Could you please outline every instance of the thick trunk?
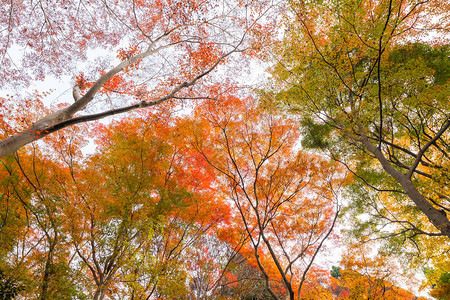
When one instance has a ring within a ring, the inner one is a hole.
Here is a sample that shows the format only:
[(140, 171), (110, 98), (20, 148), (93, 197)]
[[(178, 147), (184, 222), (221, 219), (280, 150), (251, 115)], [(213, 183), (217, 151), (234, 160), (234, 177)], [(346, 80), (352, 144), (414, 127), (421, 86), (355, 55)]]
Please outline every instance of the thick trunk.
[(22, 132), (22, 133), (11, 136), (1, 141), (0, 142), (0, 157), (2, 157), (15, 152), (18, 150), (22, 147), (38, 139), (35, 134), (28, 132)]
[(424, 213), (437, 229), (441, 231), (445, 235), (450, 238), (450, 221), (447, 217), (446, 212), (434, 208), (416, 188), (411, 181), (405, 175), (399, 182), (407, 194), (420, 210)]
[[(147, 51), (134, 56), (127, 60), (122, 62), (105, 74), (100, 77), (87, 92), (84, 96), (80, 97), (79, 95), (75, 96), (75, 103), (63, 109), (44, 117), (22, 132), (15, 134), (1, 141), (0, 142), (0, 158), (7, 155), (15, 152), (22, 147), (43, 137), (53, 132), (71, 125), (70, 123), (66, 124), (64, 121), (70, 120), (75, 114), (85, 108), (87, 104), (89, 104), (97, 93), (103, 86), (106, 82), (124, 69), (129, 66), (158, 51), (156, 50), (152, 50), (150, 46)], [(57, 126), (54, 128), (58, 124), (65, 124), (63, 126)]]
[(415, 204), (427, 217), (432, 224), (443, 234), (450, 238), (450, 222), (445, 213), (437, 209), (425, 199), (425, 198), (416, 188), (408, 176), (397, 171), (387, 160), (379, 149), (369, 142), (367, 138), (363, 138), (362, 143), (378, 160), (386, 172), (390, 175), (401, 185), (408, 196)]
[(105, 294), (106, 290), (106, 288), (102, 286), (98, 288), (97, 288), (96, 292), (95, 292), (93, 300), (100, 300), (104, 299)]

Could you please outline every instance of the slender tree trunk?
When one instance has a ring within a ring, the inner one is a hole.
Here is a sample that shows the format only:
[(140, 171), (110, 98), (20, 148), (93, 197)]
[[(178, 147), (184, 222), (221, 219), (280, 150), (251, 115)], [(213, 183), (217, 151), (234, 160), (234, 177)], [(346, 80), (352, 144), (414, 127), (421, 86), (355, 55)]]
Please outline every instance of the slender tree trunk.
[(44, 274), (42, 282), (42, 286), (40, 295), (39, 299), (42, 300), (47, 300), (49, 296), (48, 290), (50, 278), (52, 272), (51, 267), (52, 269), (51, 262), (47, 259), (45, 266)]
[(53, 269), (53, 253), (56, 245), (56, 241), (54, 241), (54, 242), (50, 244), (49, 251), (47, 257), (46, 263), (45, 264), (44, 275), (43, 275), (41, 291), (39, 299), (41, 300), (45, 300), (50, 299), (49, 290), (49, 284), (52, 276), (54, 272)]

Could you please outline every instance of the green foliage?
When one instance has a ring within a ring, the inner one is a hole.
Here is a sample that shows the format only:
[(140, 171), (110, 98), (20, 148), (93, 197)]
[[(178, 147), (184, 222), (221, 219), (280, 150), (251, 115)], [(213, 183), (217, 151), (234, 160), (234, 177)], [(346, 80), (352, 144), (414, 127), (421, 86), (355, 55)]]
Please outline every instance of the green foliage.
[(450, 272), (444, 272), (446, 273), (442, 273), (437, 281), (430, 294), (434, 297), (440, 300), (449, 300), (450, 298)]
[[(381, 244), (380, 252), (400, 257), (404, 267), (418, 267), (430, 258), (433, 262), (448, 259), (448, 237), (435, 235), (448, 225), (436, 226), (426, 212), (449, 209), (448, 200), (450, 193), (450, 137), (448, 129), (432, 142), (433, 137), (447, 124), (450, 113), (450, 60), (450, 45), (446, 44), (419, 42), (410, 30), (415, 9), (435, 14), (434, 8), (443, 4), (440, 0), (419, 4), (408, 14), (401, 1), (379, 1), (375, 2), (338, 0), (329, 2), (309, 1), (307, 5), (299, 1), (289, 1), (294, 18), (286, 17), (287, 30), (272, 72), (274, 81), (268, 93), (282, 109), (299, 116), (303, 132), (302, 147), (321, 150), (328, 156), (344, 164), (354, 175), (352, 184), (348, 185), (345, 196), (349, 201), (343, 210), (350, 240), (377, 239)], [(418, 192), (414, 197), (399, 178), (411, 172), (410, 183)], [(439, 223), (448, 224), (448, 214), (438, 214)], [(421, 161), (416, 164), (417, 155), (422, 148), (424, 152)], [(419, 208), (418, 201), (423, 195), (427, 204)], [(427, 18), (422, 25), (429, 26), (432, 22)]]
[(10, 300), (15, 298), (24, 288), (24, 286), (16, 279), (12, 277), (7, 275), (1, 270), (0, 271), (0, 300)]
[(432, 85), (437, 85), (446, 84), (450, 77), (450, 60), (448, 59), (450, 55), (450, 45), (445, 45), (441, 47), (432, 47), (426, 44), (414, 43), (412, 44), (408, 44), (389, 53), (389, 61), (390, 61), (396, 64), (406, 64), (412, 60), (422, 60), (428, 68), (433, 69), (433, 78)]
[(306, 148), (316, 149), (320, 149), (329, 147), (330, 143), (329, 136), (333, 128), (327, 124), (319, 124), (315, 122), (309, 118), (304, 118), (301, 123), (302, 127), (304, 133), (302, 141), (302, 146)]
[(340, 268), (336, 266), (332, 266), (331, 272), (331, 276), (337, 279), (339, 279), (340, 275), (341, 277)]

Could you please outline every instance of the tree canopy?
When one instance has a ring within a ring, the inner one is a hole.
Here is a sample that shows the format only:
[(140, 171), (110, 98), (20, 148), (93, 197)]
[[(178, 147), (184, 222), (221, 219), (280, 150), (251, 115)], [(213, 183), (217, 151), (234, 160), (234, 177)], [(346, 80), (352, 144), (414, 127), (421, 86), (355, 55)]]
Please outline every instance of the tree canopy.
[[(418, 299), (417, 292), (439, 299), (448, 299), (450, 264), (450, 159), (450, 89), (449, 2), (440, 0), (358, 0), (264, 1), (242, 0), (200, 1), (157, 0), (96, 1), (4, 1), (0, 5), (0, 299), (73, 299)], [(29, 90), (45, 80), (69, 87), (55, 100), (49, 90)]]
[[(446, 4), (436, 1), (406, 3), (402, 1), (337, 1), (332, 3), (322, 2), (305, 5), (295, 2), (291, 2), (292, 14), (286, 17), (289, 29), (278, 53), (279, 61), (273, 70), (276, 80), (272, 92), (266, 95), (267, 99), (274, 99), (288, 111), (299, 114), (304, 132), (303, 146), (323, 150), (329, 156), (345, 165), (355, 176), (356, 187), (351, 190), (352, 208), (356, 213), (365, 214), (371, 217), (372, 229), (384, 236), (396, 237), (397, 241), (409, 238), (414, 246), (418, 243), (428, 243), (431, 236), (434, 242), (441, 241), (444, 245), (448, 243), (450, 221), (448, 215), (448, 173), (449, 83), (448, 62), (449, 48), (445, 36), (430, 43), (423, 42), (423, 30), (445, 32), (448, 22), (442, 20), (449, 12), (442, 9)], [(312, 17), (321, 14), (323, 18)]]

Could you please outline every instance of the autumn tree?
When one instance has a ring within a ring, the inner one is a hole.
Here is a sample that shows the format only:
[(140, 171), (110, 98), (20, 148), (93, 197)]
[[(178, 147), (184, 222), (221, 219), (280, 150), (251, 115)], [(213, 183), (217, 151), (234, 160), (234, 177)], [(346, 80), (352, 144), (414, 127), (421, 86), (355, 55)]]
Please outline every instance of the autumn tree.
[(198, 108), (194, 116), (195, 120), (204, 120), (199, 128), (192, 127), (194, 145), (220, 177), (218, 187), (226, 200), (234, 204), (233, 214), (237, 223), (246, 233), (251, 251), (251, 259), (264, 278), (265, 287), (273, 299), (279, 299), (283, 294), (290, 299), (302, 296), (302, 287), (307, 279), (307, 275), (317, 254), (333, 229), (339, 210), (338, 199), (339, 189), (344, 176), (335, 165), (319, 157), (299, 151), (297, 143), (298, 135), (293, 123), (274, 112), (270, 113), (261, 111), (252, 99), (240, 100), (230, 95), (218, 101), (211, 101)]
[[(190, 279), (189, 264), (197, 254), (195, 250), (208, 233), (226, 220), (227, 209), (215, 198), (211, 184), (211, 176), (202, 169), (199, 155), (186, 146), (184, 129), (178, 125), (176, 118), (159, 113), (127, 122), (122, 122), (101, 131), (99, 142), (103, 150), (95, 158), (96, 172), (88, 171), (86, 184), (92, 185), (92, 178), (97, 178), (99, 190), (95, 192), (86, 209), (85, 218), (95, 211), (94, 220), (97, 225), (92, 229), (91, 216), (79, 231), (81, 235), (78, 243), (80, 251), (85, 250), (83, 261), (89, 264), (92, 271), (100, 279), (107, 270), (110, 274), (109, 282), (96, 284), (110, 294), (132, 295), (136, 298), (146, 299), (152, 295), (172, 298), (190, 293), (187, 283)], [(100, 269), (95, 261), (107, 256), (113, 266), (110, 270), (101, 269), (108, 264), (100, 264)], [(128, 287), (128, 291), (123, 291), (120, 287), (123, 281)], [(93, 230), (101, 230), (93, 235), (86, 235)], [(99, 169), (105, 172), (97, 175)], [(94, 190), (86, 186), (85, 190)], [(106, 186), (107, 193), (102, 192)]]
[(4, 159), (2, 167), (2, 198), (0, 203), (7, 213), (2, 215), (0, 238), (6, 243), (1, 245), (0, 267), (12, 278), (22, 279), (26, 289), (20, 293), (34, 298), (51, 299), (77, 297), (90, 297), (103, 300), (106, 296), (131, 297), (138, 299), (146, 299), (151, 296), (172, 297), (189, 294), (189, 275), (187, 262), (193, 259), (198, 241), (220, 224), (226, 221), (227, 207), (216, 201), (211, 188), (211, 176), (203, 171), (201, 157), (186, 146), (184, 139), (186, 135), (168, 112), (155, 114), (149, 114), (128, 122), (120, 122), (96, 128), (98, 152), (85, 159), (80, 150), (85, 133), (75, 125), (69, 130), (61, 131), (45, 140), (47, 145), (59, 151), (43, 154), (36, 147), (34, 152), (22, 151)]
[(66, 217), (64, 210), (68, 204), (66, 197), (62, 197), (62, 189), (70, 178), (70, 173), (50, 157), (43, 157), (38, 149), (33, 147), (33, 151), (19, 155), (10, 156), (2, 161), (2, 193), (7, 196), (1, 199), (1, 203), (6, 212), (0, 232), (0, 236), (5, 243), (1, 245), (2, 254), (0, 258), (1, 269), (7, 274), (20, 280), (23, 288), (20, 294), (25, 295), (38, 299), (62, 299), (79, 295), (77, 288), (82, 282), (83, 277), (77, 268), (70, 268), (73, 257), (68, 240), (67, 232), (62, 228)]
[[(253, 50), (248, 38), (255, 34), (261, 37), (271, 25), (265, 26), (263, 18), (270, 6), (262, 1), (257, 3), (242, 1), (119, 1), (108, 3), (104, 1), (82, 1), (76, 3), (68, 1), (50, 1), (34, 3), (23, 1), (1, 1), (0, 22), (3, 29), (0, 34), (0, 87), (27, 88), (32, 83), (50, 76), (61, 79), (71, 75), (73, 82), (73, 100), (67, 99), (64, 105), (42, 110), (41, 97), (8, 96), (0, 98), (0, 124), (1, 128), (0, 157), (13, 153), (25, 145), (52, 133), (72, 125), (95, 120), (141, 108), (154, 106), (169, 100), (189, 99), (208, 96), (201, 88), (214, 82), (213, 71), (231, 59), (230, 54), (249, 50), (250, 55)], [(40, 110), (36, 115), (23, 112), (31, 110)]]
[(338, 299), (403, 299), (407, 300), (420, 299), (426, 299), (421, 297), (417, 297), (412, 293), (396, 285), (400, 277), (398, 265), (392, 260), (388, 259), (380, 253), (376, 253), (375, 248), (376, 243), (365, 243), (367, 244), (353, 245), (348, 248), (340, 263), (343, 268), (333, 267), (331, 274), (332, 278), (329, 286), (332, 291), (334, 296)]
[[(449, 48), (445, 33), (448, 29), (448, 3), (444, 1), (325, 1), (306, 3), (298, 1), (289, 1), (290, 12), (286, 14), (286, 35), (276, 55), (278, 62), (273, 70), (276, 80), (273, 84), (274, 94), (267, 93), (267, 101), (276, 101), (288, 111), (301, 115), (304, 128), (304, 146), (324, 149), (328, 155), (341, 162), (354, 174), (360, 187), (351, 191), (352, 203), (358, 212), (374, 216), (375, 229), (384, 237), (392, 236), (397, 240), (410, 239), (412, 248), (416, 244), (447, 243), (450, 236), (448, 177), (449, 154), (447, 150), (449, 141), (448, 60)], [(425, 34), (435, 32), (433, 37)]]

